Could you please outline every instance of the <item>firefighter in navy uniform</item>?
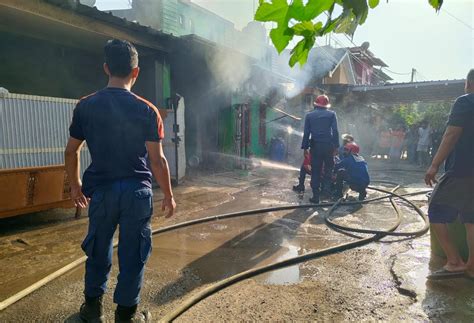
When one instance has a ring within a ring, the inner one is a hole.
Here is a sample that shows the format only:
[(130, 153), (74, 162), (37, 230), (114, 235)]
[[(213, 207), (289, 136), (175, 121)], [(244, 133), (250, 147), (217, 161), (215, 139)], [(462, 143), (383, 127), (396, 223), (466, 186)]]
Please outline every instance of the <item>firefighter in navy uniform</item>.
[[(88, 233), (81, 246), (87, 256), (85, 275), (84, 301), (79, 314), (82, 321), (98, 323), (104, 321), (103, 306), (103, 295), (106, 291), (112, 261), (114, 232), (119, 228), (118, 255), (119, 272), (113, 300), (117, 305), (114, 322), (125, 323), (150, 322), (151, 318), (149, 311), (137, 311), (144, 274), (144, 269), (152, 248), (151, 233), (151, 218), (153, 214), (152, 191), (152, 171), (164, 195), (162, 210), (168, 209), (168, 216), (172, 216), (176, 205), (173, 197), (168, 166), (163, 150), (161, 141), (164, 135), (163, 124), (159, 112), (153, 104), (134, 94), (131, 90), (139, 74), (138, 54), (134, 46), (127, 41), (111, 40), (105, 45), (105, 60), (104, 69), (109, 78), (108, 86), (87, 97), (81, 99), (74, 110), (65, 156), (66, 171), (71, 182), (71, 196), (77, 207), (85, 208), (90, 202)], [(79, 177), (80, 164), (78, 159), (79, 151), (86, 141), (93, 161), (83, 175), (83, 185)]]
[[(311, 182), (313, 197), (309, 199), (311, 203), (319, 204), (321, 192), (330, 197), (331, 178), (334, 166), (334, 156), (337, 152), (339, 145), (339, 137), (336, 112), (329, 110), (330, 106), (329, 99), (326, 95), (319, 95), (314, 102), (315, 109), (307, 114), (305, 118), (304, 133), (301, 147), (304, 151), (305, 156), (311, 153), (311, 167), (312, 171)], [(324, 166), (325, 172), (321, 182), (321, 172)]]
[(361, 155), (359, 155), (360, 148), (355, 142), (345, 144), (344, 149), (343, 157), (335, 166), (336, 173), (335, 192), (334, 198), (337, 199), (343, 197), (343, 186), (345, 181), (351, 189), (359, 193), (359, 200), (361, 201), (365, 199), (367, 194), (367, 188), (370, 183), (370, 179), (368, 171), (367, 163)]

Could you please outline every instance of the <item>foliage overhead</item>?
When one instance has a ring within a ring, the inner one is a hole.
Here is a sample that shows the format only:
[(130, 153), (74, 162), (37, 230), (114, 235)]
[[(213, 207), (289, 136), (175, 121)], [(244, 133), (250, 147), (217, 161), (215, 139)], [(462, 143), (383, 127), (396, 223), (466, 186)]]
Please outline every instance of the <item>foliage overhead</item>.
[[(306, 63), (310, 50), (314, 45), (317, 38), (332, 32), (353, 35), (358, 25), (362, 25), (367, 19), (369, 12), (369, 8), (374, 10), (379, 4), (381, 0), (259, 0), (259, 6), (255, 14), (255, 20), (263, 22), (272, 22), (276, 25), (270, 32), (270, 37), (276, 49), (280, 53), (286, 48), (295, 37), (301, 38), (291, 51), (291, 55), (289, 64), (293, 67), (298, 62), (301, 66)], [(438, 11), (442, 7), (443, 0), (428, 0), (429, 4)], [(333, 14), (336, 12), (341, 12), (338, 14)]]

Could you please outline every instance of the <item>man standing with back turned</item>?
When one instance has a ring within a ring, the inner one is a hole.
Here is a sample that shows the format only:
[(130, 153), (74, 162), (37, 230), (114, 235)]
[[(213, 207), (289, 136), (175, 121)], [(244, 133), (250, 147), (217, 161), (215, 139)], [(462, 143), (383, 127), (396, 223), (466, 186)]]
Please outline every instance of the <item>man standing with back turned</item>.
[[(102, 298), (105, 291), (112, 263), (113, 237), (118, 224), (119, 228), (119, 242), (118, 247), (119, 269), (118, 280), (114, 295), (114, 301), (117, 305), (115, 313), (115, 322), (148, 322), (151, 318), (149, 311), (137, 312), (145, 265), (151, 252), (151, 228), (150, 223), (153, 210), (151, 180), (153, 174), (164, 194), (162, 210), (168, 209), (167, 217), (172, 216), (176, 207), (171, 188), (168, 164), (163, 152), (161, 140), (164, 136), (162, 120), (157, 109), (149, 102), (132, 93), (131, 89), (139, 75), (138, 54), (134, 46), (127, 41), (112, 40), (106, 43), (104, 70), (109, 78), (107, 87), (80, 100), (74, 111), (70, 131), (70, 136), (65, 153), (66, 170), (71, 184), (71, 197), (77, 206), (83, 208), (89, 204), (89, 226), (87, 235), (81, 246), (87, 256), (85, 279), (85, 301), (80, 310), (80, 318), (86, 322), (103, 322)], [(82, 185), (80, 179), (79, 152), (85, 140), (92, 158), (92, 162), (85, 172)], [(146, 165), (149, 158), (150, 168)]]
[[(429, 219), (437, 238), (447, 257), (447, 261), (444, 268), (432, 274), (429, 278), (433, 279), (459, 276), (464, 274), (468, 277), (474, 279), (474, 145), (474, 68), (468, 74), (465, 86), (466, 95), (460, 96), (453, 105), (447, 124), (447, 128), (437, 152), (425, 176), (425, 181), (427, 185), (437, 184), (431, 196), (428, 213)], [(469, 257), (467, 263), (463, 261), (449, 234), (447, 224), (455, 221), (458, 216), (465, 225), (467, 237), (466, 238), (469, 249)], [(437, 183), (435, 177), (440, 167), (445, 160), (445, 168), (446, 172)]]
[[(311, 186), (313, 193), (313, 197), (309, 199), (311, 203), (319, 204), (320, 199), (321, 172), (324, 165), (324, 176), (322, 189), (325, 194), (330, 195), (331, 179), (334, 166), (334, 156), (337, 152), (339, 145), (339, 137), (336, 113), (327, 109), (330, 107), (328, 96), (324, 95), (319, 95), (314, 102), (315, 109), (305, 116), (304, 134), (301, 148), (304, 149), (304, 155), (307, 156), (311, 152), (311, 167), (312, 171), (311, 180)], [(308, 150), (310, 147), (310, 152)]]

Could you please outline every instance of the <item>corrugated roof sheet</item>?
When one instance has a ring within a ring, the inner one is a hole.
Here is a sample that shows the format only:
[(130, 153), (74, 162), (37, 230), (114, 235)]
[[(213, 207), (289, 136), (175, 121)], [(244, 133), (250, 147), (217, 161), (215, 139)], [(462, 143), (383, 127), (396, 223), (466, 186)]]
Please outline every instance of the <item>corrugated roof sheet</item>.
[(118, 17), (114, 15), (110, 12), (101, 11), (94, 7), (87, 6), (82, 4), (77, 1), (73, 0), (42, 0), (48, 3), (52, 4), (65, 9), (71, 10), (79, 14), (94, 18), (108, 23), (117, 26), (126, 28), (134, 31), (143, 32), (153, 36), (156, 36), (166, 38), (176, 38), (175, 36), (168, 34), (150, 27), (141, 25), (137, 22), (133, 22), (128, 20), (124, 18)]

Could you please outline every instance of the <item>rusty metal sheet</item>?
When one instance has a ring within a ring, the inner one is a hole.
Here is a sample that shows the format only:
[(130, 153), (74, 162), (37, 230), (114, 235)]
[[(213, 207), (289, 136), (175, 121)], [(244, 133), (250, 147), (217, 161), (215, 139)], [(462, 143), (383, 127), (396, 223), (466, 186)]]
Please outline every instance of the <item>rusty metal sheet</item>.
[(63, 164), (52, 166), (0, 170), (0, 218), (7, 217), (44, 210), (61, 207), (74, 207), (69, 195), (70, 190)]

